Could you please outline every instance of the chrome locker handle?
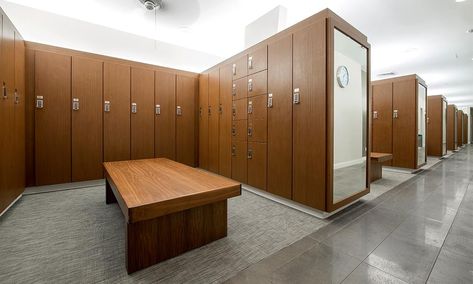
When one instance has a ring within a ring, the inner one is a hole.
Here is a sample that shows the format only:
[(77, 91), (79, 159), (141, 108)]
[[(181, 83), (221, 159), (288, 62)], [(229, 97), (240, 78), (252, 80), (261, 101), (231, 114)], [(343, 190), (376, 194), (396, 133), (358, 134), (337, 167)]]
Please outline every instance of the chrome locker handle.
[(233, 64), (232, 67), (232, 71), (233, 75), (236, 75), (236, 64)]
[(8, 96), (7, 91), (6, 85), (4, 81), (2, 87), (2, 92), (3, 96), (2, 94), (3, 99), (7, 99)]
[(393, 113), (393, 118), (397, 119), (398, 117), (398, 110), (394, 110)]
[(79, 98), (73, 98), (72, 105), (72, 110), (77, 111), (79, 110)]
[[(159, 104), (155, 105), (155, 113), (156, 115), (160, 115), (161, 113), (161, 108)], [(201, 113), (201, 108), (200, 111)]]
[(43, 96), (36, 96), (36, 108), (39, 109), (43, 109), (44, 107), (44, 100)]
[(131, 106), (131, 112), (135, 114), (137, 113), (137, 103), (132, 103)]
[(236, 156), (236, 146), (234, 145), (232, 145), (232, 151), (231, 155), (234, 156)]
[(253, 155), (253, 151), (254, 150), (250, 149), (248, 151), (247, 157), (248, 159), (252, 159)]
[(177, 106), (176, 109), (176, 115), (178, 116), (182, 116), (182, 110), (181, 106)]
[(110, 112), (111, 108), (111, 105), (110, 101), (104, 101), (104, 112)]
[(253, 133), (252, 127), (249, 127), (248, 130), (248, 136), (251, 137), (252, 137), (252, 133)]
[(294, 90), (293, 97), (293, 103), (295, 104), (299, 104), (300, 102), (300, 90), (299, 88), (295, 88)]
[(236, 96), (236, 85), (234, 82), (232, 85), (232, 96)]
[(271, 92), (269, 95), (268, 93), (268, 97), (267, 106), (268, 108), (272, 108), (273, 104), (273, 95)]
[(378, 119), (378, 111), (373, 111), (373, 119)]
[(252, 101), (249, 101), (248, 104), (248, 106), (247, 110), (248, 114), (252, 114), (253, 110), (253, 106)]
[(251, 56), (249, 57), (248, 58), (248, 69), (253, 69), (253, 63), (252, 65), (253, 61), (253, 57)]
[(248, 90), (249, 92), (253, 91), (253, 79), (248, 79)]
[(17, 89), (15, 89), (14, 96), (14, 104), (19, 104), (20, 100), (19, 93)]

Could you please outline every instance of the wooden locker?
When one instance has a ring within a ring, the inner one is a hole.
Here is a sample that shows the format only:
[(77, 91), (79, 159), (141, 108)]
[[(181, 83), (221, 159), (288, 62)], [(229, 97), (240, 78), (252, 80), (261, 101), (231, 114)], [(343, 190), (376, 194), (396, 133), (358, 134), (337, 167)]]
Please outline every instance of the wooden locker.
[(415, 79), (409, 79), (411, 80), (397, 81), (393, 83), (393, 112), (397, 111), (398, 117), (393, 119), (393, 161), (392, 165), (396, 167), (415, 168), (417, 156), (417, 111), (416, 107), (417, 97), (417, 92), (415, 91), (417, 87), (417, 83)]
[(231, 178), (242, 183), (247, 183), (247, 141), (240, 141), (232, 140), (232, 166), (231, 168), (232, 172), (232, 176)]
[(464, 127), (464, 144), (468, 144), (469, 130), (468, 132), (469, 126), (468, 128), (469, 123), (468, 125), (469, 119), (468, 121), (468, 116), (465, 112), (464, 117), (463, 125)]
[(176, 160), (176, 75), (172, 73), (157, 71), (155, 73), (155, 107), (158, 107), (155, 111), (155, 157), (161, 157)]
[(131, 150), (131, 159), (139, 159), (152, 158), (155, 156), (154, 151), (155, 146), (154, 123), (154, 118), (155, 108), (154, 103), (155, 89), (155, 84), (154, 71), (149, 69), (135, 68), (131, 68)]
[(253, 74), (267, 69), (267, 46), (263, 46), (253, 51), (248, 54), (248, 74)]
[(209, 137), (209, 170), (215, 173), (219, 173), (219, 109), (220, 105), (219, 98), (219, 93), (220, 89), (219, 82), (219, 70), (218, 68), (209, 72)]
[(250, 75), (247, 78), (247, 83), (248, 95), (246, 96), (251, 97), (266, 94), (267, 92), (267, 71), (261, 71), (261, 72)]
[(247, 141), (247, 120), (237, 120), (232, 122), (232, 127), (231, 131), (232, 135), (232, 140), (241, 141)]
[(326, 35), (326, 28), (325, 21), (321, 21), (293, 34), (293, 89), (299, 89), (300, 103), (293, 104), (293, 200), (320, 210), (326, 210), (326, 142), (325, 138), (326, 130), (326, 47), (325, 43)]
[(267, 187), (268, 192), (290, 199), (292, 198), (292, 94), (292, 35), (288, 35), (281, 39), (268, 45), (268, 103), (268, 123), (267, 166), (268, 170)]
[[(393, 108), (393, 86), (392, 83), (390, 84), (372, 85), (372, 107), (373, 111), (372, 118), (372, 152), (385, 153), (393, 153), (392, 143), (393, 139), (393, 116), (392, 112)], [(392, 165), (392, 160), (385, 162), (385, 165)]]
[(252, 119), (248, 120), (248, 131), (247, 129), (248, 137), (248, 142), (266, 142), (267, 140), (267, 120), (265, 119)]
[(463, 112), (462, 110), (458, 110), (457, 113), (457, 141), (458, 147), (462, 147), (463, 145)]
[(248, 98), (248, 141), (255, 142), (267, 142), (267, 95), (258, 95), (260, 96), (252, 97)]
[(103, 116), (104, 124), (104, 161), (111, 161), (130, 160), (130, 106), (131, 102), (130, 91), (130, 66), (104, 62), (104, 112)]
[(36, 185), (42, 185), (66, 183), (71, 181), (71, 57), (47, 52), (36, 51), (35, 60), (35, 90), (36, 100), (38, 101), (42, 98), (43, 106), (37, 104), (35, 112), (35, 163)]
[(197, 116), (196, 111), (197, 107), (198, 79), (181, 75), (177, 75), (176, 102), (176, 161), (193, 167), (197, 166), (197, 143), (196, 130)]
[(26, 172), (26, 187), (34, 186), (36, 181), (35, 174), (34, 149), (35, 148), (34, 141), (34, 123), (35, 104), (34, 89), (34, 77), (35, 51), (27, 48), (26, 53), (26, 91), (25, 95), (26, 113), (26, 125), (25, 129), (26, 135), (25, 139), (26, 157), (26, 166), (25, 164)]
[(450, 105), (450, 103), (447, 107), (447, 149), (451, 151), (452, 151), (457, 149), (456, 136), (456, 106), (454, 105)]
[(248, 184), (259, 189), (266, 190), (267, 170), (267, 143), (248, 142), (248, 156), (247, 169), (248, 173), (247, 180)]
[(72, 57), (72, 97), (73, 101), (71, 138), (72, 142), (72, 182), (99, 179), (103, 178), (103, 113), (102, 109), (103, 93), (103, 62), (80, 57)]
[(199, 166), (200, 168), (208, 170), (209, 156), (209, 115), (208, 111), (209, 107), (208, 82), (209, 78), (207, 73), (199, 75)]
[(232, 65), (227, 65), (220, 68), (220, 84), (219, 82), (220, 89), (219, 96), (221, 110), (219, 113), (219, 167), (218, 165), (220, 175), (231, 178), (231, 140), (232, 135), (231, 131), (232, 125)]
[(243, 99), (247, 98), (248, 91), (247, 78), (245, 77), (234, 81), (233, 80), (232, 87), (232, 99), (235, 100)]
[(233, 101), (232, 112), (232, 120), (246, 120), (247, 118), (247, 111), (248, 113), (247, 104), (247, 99), (239, 99), (241, 100), (237, 100)]
[(267, 119), (268, 112), (267, 103), (267, 95), (261, 95), (256, 97), (248, 98), (248, 119)]
[(444, 155), (442, 151), (443, 147), (442, 139), (443, 127), (443, 121), (442, 110), (444, 99), (442, 96), (428, 96), (428, 131), (429, 135), (427, 141), (427, 152), (429, 156), (442, 156)]
[(247, 69), (247, 55), (242, 55), (233, 62), (232, 67), (233, 80), (235, 80), (243, 77), (247, 75), (248, 70)]

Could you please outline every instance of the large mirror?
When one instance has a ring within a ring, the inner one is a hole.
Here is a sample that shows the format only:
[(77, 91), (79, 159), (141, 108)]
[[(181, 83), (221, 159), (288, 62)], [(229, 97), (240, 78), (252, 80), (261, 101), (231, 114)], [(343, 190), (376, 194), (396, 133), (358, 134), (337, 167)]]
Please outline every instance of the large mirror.
[(417, 112), (418, 116), (417, 130), (417, 146), (418, 150), (417, 165), (423, 165), (426, 160), (426, 107), (427, 91), (426, 87), (421, 84), (418, 84), (418, 108)]
[(442, 154), (446, 154), (447, 152), (447, 102), (444, 100), (442, 100)]
[(366, 163), (367, 149), (367, 130), (368, 63), (368, 52), (366, 48), (341, 32), (335, 29), (334, 34), (334, 116), (334, 130), (333, 201), (334, 204), (366, 189), (367, 187)]

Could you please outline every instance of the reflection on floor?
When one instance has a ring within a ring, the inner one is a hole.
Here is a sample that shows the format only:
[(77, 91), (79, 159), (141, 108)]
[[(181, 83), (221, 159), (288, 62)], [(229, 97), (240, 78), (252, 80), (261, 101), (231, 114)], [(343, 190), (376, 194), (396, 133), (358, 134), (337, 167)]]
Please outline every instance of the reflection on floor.
[(399, 186), (372, 200), (351, 206), (330, 219), (333, 221), (323, 228), (250, 267), (230, 279), (228, 283), (403, 283), (471, 283), (473, 279), (471, 269), (473, 265), (473, 147), (470, 145), (432, 168), (421, 173)]

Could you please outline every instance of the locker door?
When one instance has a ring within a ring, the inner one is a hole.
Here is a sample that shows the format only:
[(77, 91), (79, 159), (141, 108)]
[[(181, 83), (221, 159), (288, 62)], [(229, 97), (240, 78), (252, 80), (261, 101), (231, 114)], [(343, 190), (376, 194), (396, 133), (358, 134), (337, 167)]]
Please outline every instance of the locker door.
[(248, 98), (248, 141), (257, 142), (267, 142), (267, 95), (259, 95), (259, 96)]
[(154, 102), (154, 97), (155, 93), (154, 86), (155, 82), (154, 71), (140, 68), (132, 68), (131, 71), (131, 159), (136, 159), (153, 158), (155, 145), (154, 138), (154, 115), (155, 111)]
[(155, 73), (155, 152), (155, 157), (162, 157), (174, 160), (176, 159), (176, 75), (172, 73), (157, 71)]
[(325, 43), (326, 37), (326, 28), (324, 20), (295, 33), (293, 37), (293, 89), (299, 89), (300, 103), (293, 105), (293, 200), (320, 210), (325, 210), (326, 198), (326, 114), (326, 47)]
[(442, 131), (443, 127), (442, 125), (443, 121), (442, 114), (442, 98), (439, 96), (428, 96), (428, 121), (427, 125), (428, 129), (427, 150), (427, 154), (430, 156), (442, 156)]
[(248, 184), (259, 189), (266, 190), (267, 168), (267, 143), (248, 142)]
[(247, 81), (248, 97), (251, 97), (266, 94), (267, 92), (267, 71), (261, 71), (261, 72), (250, 75), (247, 77)]
[(290, 199), (292, 198), (292, 95), (292, 35), (289, 35), (268, 45), (268, 132), (268, 171), (267, 190), (272, 193)]
[(220, 102), (219, 123), (219, 174), (231, 178), (231, 143), (232, 135), (231, 131), (232, 125), (232, 68), (230, 64), (220, 68)]
[(263, 70), (267, 70), (267, 46), (264, 46), (248, 54), (248, 74), (253, 74)]
[(198, 79), (179, 75), (177, 75), (176, 109), (176, 161), (193, 167), (197, 166), (197, 150), (196, 131), (197, 115), (196, 111), (197, 107)]
[[(392, 83), (387, 84), (377, 85), (372, 86), (372, 103), (373, 107), (372, 122), (372, 151), (382, 153), (392, 153), (392, 130), (393, 124), (392, 107), (393, 90)], [(384, 164), (387, 165), (391, 165), (393, 161), (389, 161)]]
[(103, 160), (103, 118), (102, 104), (103, 98), (103, 62), (79, 57), (72, 57), (72, 96), (73, 100), (72, 113), (72, 182), (99, 179), (103, 178), (103, 168), (102, 164)]
[(247, 183), (247, 141), (240, 141), (232, 140), (232, 176), (231, 178), (242, 183)]
[(248, 70), (247, 69), (247, 55), (243, 55), (235, 60), (232, 65), (232, 69), (233, 79), (234, 80), (241, 78), (247, 75)]
[(209, 170), (215, 173), (219, 172), (219, 109), (220, 104), (219, 99), (219, 93), (220, 89), (219, 84), (219, 68), (212, 70), (209, 74), (209, 107), (210, 105), (209, 114)]
[(237, 100), (246, 98), (248, 93), (248, 89), (247, 78), (246, 77), (233, 81), (232, 86), (232, 98), (233, 100)]
[(237, 100), (233, 101), (232, 112), (232, 120), (243, 120), (247, 119), (247, 111), (248, 113), (247, 104), (247, 99), (239, 99), (241, 100)]
[(208, 111), (209, 107), (208, 84), (208, 74), (201, 74), (199, 77), (199, 166), (200, 168), (208, 170), (209, 152), (209, 115)]
[(35, 112), (35, 161), (36, 185), (42, 185), (64, 183), (71, 181), (71, 57), (57, 54), (37, 51), (35, 58), (35, 93), (37, 101), (42, 101), (42, 105), (38, 102)]
[(103, 116), (104, 122), (104, 161), (111, 161), (130, 160), (130, 100), (130, 67), (128, 66), (104, 62), (104, 112)]
[(267, 142), (267, 120), (265, 119), (251, 119), (249, 120), (248, 121), (248, 128), (247, 132), (248, 138), (248, 142)]
[(458, 147), (462, 147), (463, 145), (463, 134), (462, 136), (463, 130), (463, 112), (462, 110), (458, 110), (457, 113), (457, 143)]
[(393, 118), (393, 166), (398, 167), (415, 168), (415, 163), (417, 158), (416, 154), (417, 140), (417, 133), (416, 118), (417, 114), (416, 105), (416, 80), (412, 79), (413, 80), (403, 81), (393, 83), (393, 112), (397, 112), (397, 118)]
[(26, 49), (26, 88), (25, 97), (26, 113), (25, 117), (26, 121), (26, 135), (25, 139), (26, 157), (26, 186), (35, 186), (35, 174), (34, 151), (35, 146), (34, 143), (34, 123), (35, 104), (34, 91), (34, 65), (35, 51), (31, 49)]
[(231, 128), (232, 136), (232, 140), (241, 141), (247, 141), (247, 120), (237, 120), (232, 122), (232, 130)]

